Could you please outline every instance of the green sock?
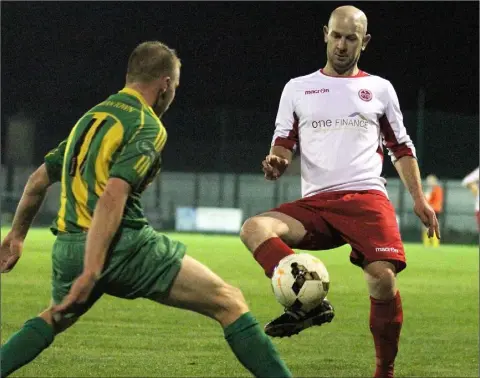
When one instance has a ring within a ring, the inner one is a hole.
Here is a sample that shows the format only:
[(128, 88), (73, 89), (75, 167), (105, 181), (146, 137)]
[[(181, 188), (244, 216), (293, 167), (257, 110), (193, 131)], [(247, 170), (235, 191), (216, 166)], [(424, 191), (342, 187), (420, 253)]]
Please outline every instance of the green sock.
[(282, 360), (274, 345), (268, 337), (259, 326), (257, 321), (250, 312), (242, 315), (234, 322), (224, 329), (225, 337), (238, 360), (256, 377), (293, 377), (286, 364)]
[(1, 377), (3, 378), (14, 372), (14, 371), (27, 364), (35, 358), (54, 341), (54, 332), (52, 326), (39, 317), (36, 317), (25, 322), (24, 326), (7, 341), (1, 348)]

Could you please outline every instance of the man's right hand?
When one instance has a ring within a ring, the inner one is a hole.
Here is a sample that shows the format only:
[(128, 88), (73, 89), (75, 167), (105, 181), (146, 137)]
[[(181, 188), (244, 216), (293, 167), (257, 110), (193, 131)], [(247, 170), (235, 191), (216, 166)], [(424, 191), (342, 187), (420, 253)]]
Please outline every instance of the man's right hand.
[(285, 171), (289, 164), (289, 162), (287, 159), (274, 155), (268, 154), (262, 164), (262, 169), (264, 173), (267, 180), (275, 180), (279, 178)]
[(3, 241), (0, 246), (0, 273), (7, 273), (12, 270), (18, 261), (21, 256), (23, 247), (23, 239), (17, 238), (10, 232)]
[(98, 280), (99, 275), (93, 272), (84, 271), (75, 281), (72, 286), (68, 294), (59, 305), (53, 306), (52, 311), (55, 314), (63, 314), (71, 312), (74, 312), (76, 307), (85, 303), (88, 299), (95, 285)]

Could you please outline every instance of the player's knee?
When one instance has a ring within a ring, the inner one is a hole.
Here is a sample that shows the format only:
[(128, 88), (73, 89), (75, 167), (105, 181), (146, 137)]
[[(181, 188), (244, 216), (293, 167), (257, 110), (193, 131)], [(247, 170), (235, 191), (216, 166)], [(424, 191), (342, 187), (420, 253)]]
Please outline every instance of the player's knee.
[(242, 226), (240, 232), (240, 238), (245, 245), (253, 252), (257, 247), (267, 239), (271, 237), (279, 234), (278, 225), (276, 220), (267, 216), (255, 216), (246, 220)]
[(251, 217), (246, 220), (243, 224), (240, 231), (240, 236), (241, 240), (245, 243), (252, 237), (256, 235), (261, 228), (262, 226), (262, 222), (256, 217)]
[(395, 296), (396, 288), (396, 275), (395, 270), (388, 266), (380, 266), (375, 269), (371, 269), (365, 272), (370, 294), (373, 297), (380, 300), (387, 300), (392, 298)]
[(217, 306), (213, 316), (218, 322), (225, 326), (233, 322), (241, 315), (249, 310), (242, 292), (237, 288), (228, 284), (225, 284), (219, 288), (216, 297)]
[(391, 269), (387, 268), (381, 272), (379, 279), (378, 277), (379, 285), (384, 291), (392, 290), (395, 286), (396, 275), (395, 274)]

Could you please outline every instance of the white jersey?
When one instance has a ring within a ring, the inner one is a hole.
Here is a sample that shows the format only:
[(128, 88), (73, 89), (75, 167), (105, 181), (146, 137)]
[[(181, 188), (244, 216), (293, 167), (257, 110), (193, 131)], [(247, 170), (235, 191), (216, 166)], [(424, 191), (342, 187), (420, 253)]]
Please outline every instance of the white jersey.
[[(475, 183), (478, 185), (480, 178), (479, 168), (478, 166), (475, 170), (470, 173), (463, 179), (462, 184), (462, 185), (466, 187), (470, 184)], [(476, 196), (475, 205), (475, 211), (480, 211), (480, 199), (478, 195)]]
[(385, 187), (386, 180), (381, 177), (383, 161), (383, 145), (387, 148), (393, 162), (404, 156), (416, 157), (414, 146), (403, 124), (403, 118), (396, 93), (390, 82), (382, 78), (360, 71), (355, 77), (337, 77), (327, 76), (321, 70), (308, 75), (292, 79), (285, 85), (281, 98), (276, 121), (272, 145), (282, 146), (294, 151), (299, 147), (301, 160), (302, 197), (306, 197), (321, 192), (347, 190), (353, 191), (375, 189), (380, 190), (387, 194)]

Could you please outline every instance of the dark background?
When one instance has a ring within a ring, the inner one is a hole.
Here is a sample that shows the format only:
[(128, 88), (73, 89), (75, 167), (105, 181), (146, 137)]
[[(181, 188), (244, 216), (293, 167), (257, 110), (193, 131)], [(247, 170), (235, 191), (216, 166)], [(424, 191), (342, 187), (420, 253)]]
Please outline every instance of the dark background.
[[(134, 47), (144, 40), (161, 40), (177, 50), (183, 64), (181, 82), (175, 102), (163, 119), (170, 135), (165, 154), (165, 170), (258, 172), (261, 160), (268, 151), (281, 91), (290, 78), (311, 73), (325, 65), (325, 50), (321, 27), (327, 23), (331, 10), (346, 3), (308, 2), (43, 2), (2, 2), (2, 59), (1, 63), (2, 137), (2, 158), (6, 149), (20, 146), (4, 146), (7, 117), (23, 111), (36, 120), (34, 162), (40, 163), (44, 154), (67, 136), (70, 129), (83, 112), (123, 87), (127, 59)], [(360, 61), (361, 69), (389, 79), (396, 89), (410, 135), (417, 142), (417, 96), (419, 88), (424, 88), (426, 95), (422, 168), (424, 173), (435, 172), (441, 177), (460, 178), (478, 165), (478, 109), (479, 99), (478, 2), (352, 2), (367, 14), (372, 41)], [(392, 173), (393, 169), (387, 158), (386, 173)], [(228, 120), (221, 125), (220, 118)]]

